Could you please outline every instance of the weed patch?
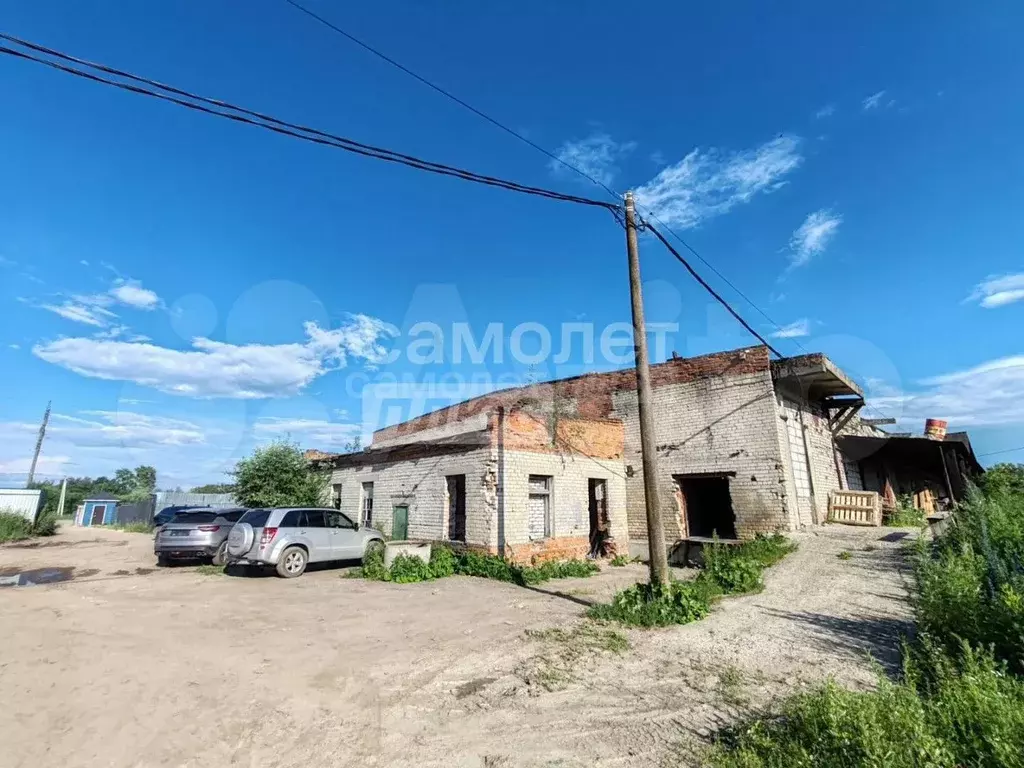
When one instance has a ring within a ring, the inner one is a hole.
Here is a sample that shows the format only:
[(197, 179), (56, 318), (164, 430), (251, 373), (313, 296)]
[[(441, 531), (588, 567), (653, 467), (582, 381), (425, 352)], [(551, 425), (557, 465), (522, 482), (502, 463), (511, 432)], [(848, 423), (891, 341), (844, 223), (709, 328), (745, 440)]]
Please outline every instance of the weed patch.
[(837, 558), (840, 560), (847, 561), (852, 559), (852, 554), (849, 550), (845, 550), (837, 554)]
[(222, 575), (225, 571), (225, 566), (221, 565), (203, 564), (196, 567), (196, 573), (203, 575)]
[(619, 622), (630, 626), (653, 627), (691, 623), (709, 614), (712, 601), (722, 596), (755, 592), (763, 588), (762, 573), (764, 568), (774, 564), (796, 549), (796, 544), (778, 534), (771, 536), (760, 536), (755, 540), (736, 546), (714, 543), (703, 550), (705, 569), (693, 582), (672, 582), (666, 587), (647, 584), (637, 584), (618, 593), (611, 604), (592, 606), (587, 613), (592, 618)]
[(424, 581), (455, 575), (473, 576), (524, 585), (533, 585), (553, 579), (590, 577), (601, 569), (594, 562), (577, 560), (561, 561), (549, 561), (533, 566), (521, 566), (510, 563), (500, 557), (473, 551), (456, 553), (447, 546), (435, 545), (432, 549), (429, 564), (416, 557), (397, 555), (389, 569), (384, 567), (382, 551), (368, 553), (359, 575), (367, 579), (405, 583)]
[(145, 522), (130, 522), (132, 523), (120, 524), (115, 524), (108, 526), (110, 529), (122, 531), (123, 532), (149, 534), (153, 533), (154, 529), (151, 523)]
[[(720, 768), (756, 768), (772, 766), (892, 766), (896, 768), (974, 766), (1024, 766), (1024, 544), (1024, 493), (1010, 484), (993, 482), (994, 489), (983, 495), (975, 491), (956, 511), (948, 529), (932, 543), (918, 539), (913, 600), (918, 629), (917, 640), (903, 648), (903, 675), (896, 681), (881, 678), (876, 692), (847, 691), (832, 683), (790, 699), (770, 717), (758, 719), (723, 733), (704, 761)], [(902, 505), (894, 524), (918, 524), (923, 515)]]
[(629, 649), (629, 641), (621, 632), (590, 622), (585, 622), (570, 629), (554, 628), (542, 630), (526, 630), (526, 637), (542, 644), (541, 652), (517, 670), (518, 676), (529, 684), (535, 684), (549, 691), (560, 689), (573, 680), (579, 665), (584, 660), (597, 654), (620, 654)]
[(610, 566), (617, 567), (623, 567), (631, 562), (630, 558), (625, 555), (619, 554), (612, 558), (609, 562)]
[(5, 511), (0, 513), (0, 543), (19, 541), (35, 537), (56, 535), (57, 530), (57, 521), (51, 514), (40, 515), (34, 524), (19, 514), (14, 512)]

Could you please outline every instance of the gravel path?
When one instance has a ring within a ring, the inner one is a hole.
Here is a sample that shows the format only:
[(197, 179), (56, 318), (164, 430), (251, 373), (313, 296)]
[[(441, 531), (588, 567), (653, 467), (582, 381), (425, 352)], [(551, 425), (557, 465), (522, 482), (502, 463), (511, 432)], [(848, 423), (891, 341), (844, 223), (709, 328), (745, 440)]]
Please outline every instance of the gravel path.
[(797, 534), (800, 550), (766, 573), (766, 589), (759, 595), (724, 600), (701, 623), (661, 630), (625, 632), (631, 647), (620, 654), (604, 649), (606, 638), (580, 619), (585, 605), (645, 575), (643, 567), (607, 568), (596, 578), (552, 582), (533, 589), (462, 577), (402, 586), (343, 579), (337, 570), (320, 570), (293, 581), (203, 575), (191, 567), (154, 571), (149, 537), (108, 531), (71, 528), (37, 546), (0, 546), (0, 575), (57, 567), (72, 569), (70, 582), (35, 587), (0, 587), (0, 674), (2, 766), (275, 766), (342, 765), (392, 766), (635, 766), (691, 764), (709, 731), (802, 686), (833, 676), (848, 686), (870, 686), (874, 679), (867, 653), (884, 663), (895, 661), (899, 634), (910, 629), (902, 543), (878, 541), (891, 530), (830, 527)]

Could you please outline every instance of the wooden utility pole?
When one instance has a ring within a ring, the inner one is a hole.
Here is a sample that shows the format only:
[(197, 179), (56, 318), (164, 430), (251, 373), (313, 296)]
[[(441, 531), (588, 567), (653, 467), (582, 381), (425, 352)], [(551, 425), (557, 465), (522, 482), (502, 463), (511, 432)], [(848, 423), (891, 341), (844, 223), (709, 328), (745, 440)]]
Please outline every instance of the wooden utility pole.
[(638, 243), (635, 208), (632, 191), (625, 194), (625, 214), (636, 371), (639, 423), (645, 496), (651, 584), (666, 585), (670, 582), (664, 534), (659, 504), (657, 460), (652, 400), (652, 395), (639, 264)]
[(40, 454), (51, 409), (52, 400), (47, 405), (39, 432), (32, 461), (30, 467), (26, 483), (26, 488), (30, 487), (33, 482), (38, 459)]

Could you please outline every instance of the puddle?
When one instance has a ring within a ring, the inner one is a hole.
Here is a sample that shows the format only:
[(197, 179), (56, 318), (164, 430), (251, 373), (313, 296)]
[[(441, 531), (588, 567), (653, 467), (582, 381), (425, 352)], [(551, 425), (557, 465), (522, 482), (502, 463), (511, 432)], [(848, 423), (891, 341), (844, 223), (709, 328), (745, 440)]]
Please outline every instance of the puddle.
[(56, 583), (68, 581), (74, 578), (74, 567), (53, 567), (19, 571), (11, 569), (3, 569), (0, 573), (0, 587), (17, 587)]
[(93, 576), (99, 573), (99, 569), (87, 569), (79, 570), (74, 567), (51, 567), (23, 570), (16, 567), (0, 568), (0, 587), (15, 587), (32, 586), (57, 583)]

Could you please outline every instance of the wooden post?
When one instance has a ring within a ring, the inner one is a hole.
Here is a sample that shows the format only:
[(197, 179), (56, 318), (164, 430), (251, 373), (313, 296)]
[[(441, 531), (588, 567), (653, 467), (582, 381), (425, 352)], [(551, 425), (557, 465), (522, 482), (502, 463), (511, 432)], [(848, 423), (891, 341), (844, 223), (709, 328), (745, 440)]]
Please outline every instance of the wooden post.
[(664, 532), (659, 501), (656, 445), (652, 401), (653, 397), (650, 376), (640, 275), (635, 207), (632, 191), (625, 194), (625, 215), (636, 372), (639, 423), (645, 496), (651, 585), (666, 586), (670, 583)]

